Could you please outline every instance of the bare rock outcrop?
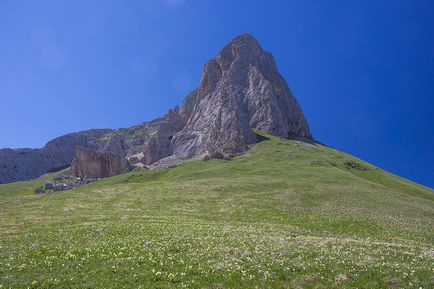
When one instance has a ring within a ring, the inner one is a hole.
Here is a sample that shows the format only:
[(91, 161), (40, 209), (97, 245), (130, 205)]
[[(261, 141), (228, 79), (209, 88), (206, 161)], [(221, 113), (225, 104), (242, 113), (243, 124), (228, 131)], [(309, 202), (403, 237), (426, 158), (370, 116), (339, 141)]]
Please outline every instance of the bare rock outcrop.
[(204, 153), (211, 154), (218, 152), (229, 154), (240, 153), (244, 152), (248, 144), (256, 143), (257, 139), (252, 128), (274, 135), (286, 138), (310, 138), (311, 136), (308, 126), (299, 106), (284, 80), (279, 73), (272, 55), (262, 49), (258, 42), (250, 35), (244, 34), (237, 37), (224, 47), (219, 54), (205, 65), (197, 93), (196, 102), (191, 115), (185, 127), (174, 136), (172, 144), (174, 154), (182, 158), (186, 158)]
[(91, 130), (67, 135), (50, 141), (43, 149), (0, 149), (0, 183), (29, 180), (48, 172), (69, 166), (74, 156), (74, 151), (79, 146), (90, 150), (79, 149), (77, 158), (72, 164), (76, 174), (103, 177), (125, 172), (124, 162), (127, 158), (131, 164), (140, 167), (145, 167), (173, 155), (177, 158), (185, 159), (194, 156), (201, 156), (206, 159), (219, 157), (224, 158), (244, 152), (249, 144), (257, 142), (258, 138), (253, 129), (284, 138), (293, 138), (312, 139), (308, 125), (298, 104), (285, 81), (279, 73), (272, 55), (262, 49), (258, 42), (250, 34), (244, 34), (235, 38), (204, 66), (199, 87), (187, 95), (181, 107), (177, 106), (160, 118), (131, 127), (112, 130)]
[(131, 166), (128, 161), (128, 160), (121, 156), (108, 152), (95, 151), (91, 150), (81, 147), (77, 147), (75, 153), (75, 157), (71, 164), (71, 173), (77, 177), (81, 177), (100, 178), (112, 176), (120, 174), (125, 173), (131, 170)]
[(173, 154), (172, 145), (172, 138), (178, 132), (183, 129), (189, 118), (196, 101), (197, 93), (193, 90), (185, 99), (181, 107), (177, 106), (170, 110), (164, 116), (143, 124), (124, 129), (120, 129), (115, 131), (109, 135), (107, 143), (99, 150), (105, 152), (110, 152), (127, 157), (131, 164), (140, 166), (149, 165)]
[(177, 105), (175, 108), (169, 111), (160, 123), (158, 128), (152, 136), (147, 144), (143, 153), (144, 157), (142, 163), (147, 165), (169, 156), (172, 155), (171, 144), (172, 139), (174, 135), (184, 127), (188, 119), (188, 114), (184, 110), (180, 110)]
[(161, 169), (172, 168), (177, 166), (183, 162), (180, 159), (173, 155), (170, 156), (166, 157), (155, 162), (149, 165), (144, 166), (144, 168), (151, 170), (157, 170)]
[(74, 152), (77, 146), (80, 146), (96, 150), (103, 146), (104, 142), (104, 137), (111, 133), (112, 129), (96, 129), (86, 131), (68, 134), (52, 140), (46, 144), (43, 148), (33, 149), (0, 149), (0, 183), (5, 183), (28, 180), (36, 178), (48, 172), (58, 170), (69, 166), (74, 156)]

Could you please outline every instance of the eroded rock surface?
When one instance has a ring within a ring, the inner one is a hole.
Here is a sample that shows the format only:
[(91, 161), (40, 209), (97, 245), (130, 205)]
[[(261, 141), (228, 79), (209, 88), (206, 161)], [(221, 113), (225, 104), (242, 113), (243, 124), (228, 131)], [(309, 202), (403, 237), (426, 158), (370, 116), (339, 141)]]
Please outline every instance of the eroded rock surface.
[(157, 170), (161, 169), (172, 168), (178, 166), (180, 163), (181, 165), (181, 160), (177, 157), (173, 155), (166, 157), (155, 162), (149, 165), (144, 166), (144, 168), (146, 168), (150, 170)]
[(237, 37), (221, 50), (219, 54), (205, 65), (202, 75), (201, 82), (197, 91), (197, 100), (193, 112), (184, 128), (175, 135), (173, 142), (173, 150), (176, 155), (182, 158), (186, 158), (203, 153), (212, 154), (219, 152), (230, 154), (244, 152), (247, 145), (257, 142), (257, 138), (251, 128), (255, 128), (266, 133), (286, 138), (295, 137), (311, 138), (311, 136), (307, 123), (296, 100), (292, 95), (285, 81), (279, 73), (272, 55), (262, 49), (256, 40), (248, 34), (244, 34)]
[(128, 161), (124, 157), (108, 152), (94, 151), (81, 147), (77, 147), (75, 153), (75, 157), (71, 164), (71, 172), (74, 176), (85, 178), (83, 177), (100, 178), (114, 176), (120, 174), (125, 173), (131, 170), (131, 166)]

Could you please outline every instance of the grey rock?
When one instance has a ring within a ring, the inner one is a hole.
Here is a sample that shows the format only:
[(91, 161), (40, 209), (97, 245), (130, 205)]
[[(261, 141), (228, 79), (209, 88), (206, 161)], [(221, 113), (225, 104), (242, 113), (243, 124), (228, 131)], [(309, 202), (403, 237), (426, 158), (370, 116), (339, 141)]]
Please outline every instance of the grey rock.
[(133, 165), (137, 164), (141, 164), (141, 162), (144, 158), (144, 153), (142, 152), (140, 153), (138, 153), (133, 155), (129, 157), (128, 158), (129, 162)]
[(204, 162), (205, 161), (213, 159), (220, 159), (224, 160), (223, 159), (227, 160), (230, 159), (230, 158), (219, 152), (212, 152), (214, 153), (209, 153), (205, 154), (205, 156), (203, 158)]
[(245, 152), (248, 144), (256, 143), (257, 139), (252, 128), (274, 135), (286, 138), (311, 138), (309, 128), (298, 104), (289, 89), (285, 81), (279, 73), (272, 55), (264, 51), (253, 37), (246, 33), (237, 37), (224, 47), (219, 54), (205, 65), (197, 94), (195, 105), (186, 126), (174, 136), (172, 143), (174, 154), (182, 158), (186, 158), (208, 152), (212, 154), (218, 152), (233, 154)]
[(34, 193), (39, 194), (45, 193), (46, 192), (43, 186), (38, 186), (40, 187), (35, 188)]
[(104, 152), (107, 152), (122, 156), (125, 156), (127, 148), (127, 146), (124, 139), (122, 135), (116, 134), (114, 134), (110, 136), (108, 140), (100, 150)]
[(350, 169), (354, 169), (364, 171), (366, 171), (370, 169), (366, 166), (357, 162), (350, 160), (346, 161), (344, 163), (345, 168)]
[(107, 145), (103, 147), (100, 151), (113, 153), (124, 156), (133, 164), (142, 163), (146, 165), (151, 164), (161, 159), (172, 155), (172, 137), (183, 128), (187, 122), (196, 100), (196, 91), (192, 91), (185, 99), (181, 108), (177, 106), (169, 110), (167, 114), (161, 117), (146, 123), (126, 129), (120, 129), (112, 133), (109, 137), (110, 139)]
[(45, 190), (54, 190), (55, 186), (55, 183), (51, 182), (52, 181), (47, 181), (44, 186)]
[[(59, 183), (50, 181), (46, 181), (45, 188), (42, 186), (35, 188), (34, 192), (39, 194), (44, 192), (45, 194), (46, 190), (51, 190), (55, 192), (73, 189), (88, 184), (97, 180), (98, 179), (85, 177), (83, 178), (76, 178), (72, 176), (68, 175), (65, 175), (69, 178), (62, 180), (66, 180), (69, 182), (63, 183)], [(59, 180), (58, 176), (55, 179)]]
[(146, 145), (143, 153), (144, 157), (141, 162), (145, 164), (151, 164), (163, 158), (170, 156), (172, 153), (171, 146), (171, 142), (174, 135), (176, 133), (182, 129), (186, 123), (188, 115), (183, 113), (179, 108), (180, 107), (175, 107), (172, 111), (171, 109), (167, 115), (159, 122), (159, 126), (155, 133), (152, 136), (150, 140)]
[(75, 157), (71, 165), (71, 173), (78, 177), (99, 178), (112, 176), (128, 172), (132, 168), (127, 159), (121, 156), (112, 153), (106, 152), (94, 151), (80, 147), (76, 147)]
[(103, 138), (113, 131), (105, 128), (100, 130), (90, 130), (66, 135), (55, 139), (47, 143), (43, 148), (37, 149), (0, 149), (0, 183), (6, 183), (18, 181), (24, 181), (36, 178), (46, 173), (64, 168), (69, 166), (73, 158), (75, 147), (80, 146), (92, 149), (99, 149), (104, 143)]
[[(74, 158), (74, 151), (79, 146), (87, 149), (120, 157), (122, 163), (126, 157), (133, 165), (144, 166), (153, 164), (172, 155), (183, 159), (207, 154), (209, 158), (215, 158), (217, 153), (222, 154), (224, 158), (244, 152), (248, 145), (261, 140), (251, 129), (255, 129), (284, 138), (293, 138), (308, 141), (312, 139), (308, 125), (298, 104), (285, 81), (279, 73), (272, 55), (265, 51), (251, 35), (243, 34), (234, 39), (220, 51), (216, 57), (208, 62), (204, 67), (199, 87), (186, 96), (180, 108), (176, 106), (165, 115), (157, 119), (127, 128), (112, 130), (92, 130), (66, 135), (51, 141), (42, 149), (0, 149), (0, 183), (29, 180), (40, 176), (45, 173), (69, 166)], [(113, 174), (113, 164), (103, 163), (114, 158), (92, 153), (89, 160), (92, 164), (88, 166), (79, 157), (74, 165), (78, 176), (90, 174), (97, 178)]]
[(55, 177), (54, 178), (55, 181), (69, 180), (73, 178), (73, 177), (74, 176), (65, 174), (61, 174)]
[(181, 160), (177, 157), (173, 155), (164, 158), (152, 164), (144, 166), (146, 168), (150, 170), (156, 170), (170, 168), (178, 166), (180, 163), (181, 165)]
[(84, 178), (83, 178), (81, 182), (83, 183), (81, 184), (87, 184), (97, 181), (97, 178), (90, 178), (86, 177)]
[(55, 185), (54, 183), (53, 191), (57, 192), (58, 191), (62, 191), (67, 190), (73, 188), (71, 185), (64, 183), (56, 183)]

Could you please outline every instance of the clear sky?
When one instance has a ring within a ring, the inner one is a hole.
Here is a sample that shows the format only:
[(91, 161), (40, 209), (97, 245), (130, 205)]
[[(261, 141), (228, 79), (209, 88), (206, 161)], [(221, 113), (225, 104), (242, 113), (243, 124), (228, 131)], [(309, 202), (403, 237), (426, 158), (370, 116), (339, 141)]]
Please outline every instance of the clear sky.
[(183, 99), (199, 82), (203, 64), (237, 34), (248, 32), (255, 36), (265, 49), (274, 55), (281, 73), (287, 81), (304, 112), (315, 138), (321, 142), (359, 157), (382, 168), (434, 188), (434, 1), (430, 0), (327, 0), (238, 1), (230, 0), (142, 0), (138, 1), (88, 0), (38, 1), (4, 0), (0, 2), (0, 147), (41, 147), (52, 138), (71, 132), (95, 128), (111, 128), (126, 127), (158, 117)]

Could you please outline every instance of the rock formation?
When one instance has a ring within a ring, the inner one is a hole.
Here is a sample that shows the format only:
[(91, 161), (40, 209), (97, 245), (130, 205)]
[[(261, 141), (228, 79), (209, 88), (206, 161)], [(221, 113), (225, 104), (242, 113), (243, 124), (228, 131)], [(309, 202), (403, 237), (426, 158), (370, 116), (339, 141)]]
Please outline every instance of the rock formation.
[(293, 138), (310, 139), (311, 135), (306, 121), (298, 104), (285, 81), (279, 73), (272, 55), (265, 51), (251, 35), (244, 34), (235, 38), (204, 66), (199, 87), (186, 97), (181, 107), (176, 106), (162, 117), (128, 128), (113, 130), (93, 130), (67, 135), (51, 141), (43, 149), (0, 149), (0, 183), (32, 179), (50, 171), (70, 165), (73, 158), (74, 150), (79, 146), (90, 150), (79, 149), (77, 160), (73, 164), (74, 169), (78, 175), (89, 176), (106, 176), (124, 171), (122, 162), (125, 157), (132, 164), (141, 167), (148, 166), (173, 155), (169, 160), (183, 159), (198, 155), (207, 159), (217, 157), (226, 158), (231, 155), (244, 152), (249, 144), (257, 142), (258, 138), (253, 129), (284, 138)]
[(77, 146), (85, 147), (91, 149), (98, 149), (103, 145), (105, 136), (113, 131), (109, 129), (96, 129), (76, 133), (72, 133), (52, 140), (46, 144), (43, 148), (37, 149), (0, 149), (0, 183), (5, 183), (19, 181), (23, 181), (36, 178), (47, 172), (58, 170), (69, 166), (74, 156), (74, 151)]
[(172, 109), (164, 116), (143, 124), (124, 129), (119, 129), (108, 135), (107, 142), (99, 151), (108, 152), (127, 157), (132, 164), (137, 164), (148, 165), (173, 154), (171, 145), (173, 136), (183, 128), (189, 119), (195, 100), (196, 94), (195, 90), (186, 97), (181, 107), (176, 106)]
[(182, 159), (207, 152), (211, 154), (218, 152), (233, 154), (245, 151), (247, 145), (258, 141), (252, 129), (253, 128), (270, 134), (287, 138), (293, 137), (310, 138), (311, 136), (308, 126), (299, 106), (290, 91), (285, 81), (278, 72), (275, 62), (271, 54), (264, 51), (253, 37), (246, 33), (237, 37), (224, 47), (219, 54), (205, 65), (202, 75), (201, 82), (197, 91), (197, 101), (192, 114), (185, 127), (175, 135), (173, 142), (173, 152)]
[(120, 174), (125, 173), (131, 170), (131, 167), (129, 163), (124, 157), (108, 152), (93, 151), (82, 147), (77, 147), (75, 151), (75, 157), (71, 164), (71, 173), (78, 177), (83, 177), (100, 178), (112, 176)]

